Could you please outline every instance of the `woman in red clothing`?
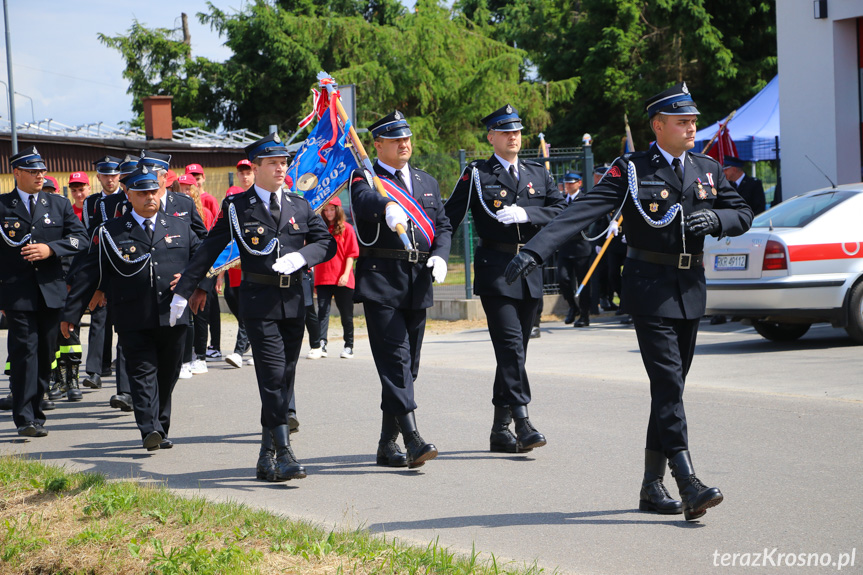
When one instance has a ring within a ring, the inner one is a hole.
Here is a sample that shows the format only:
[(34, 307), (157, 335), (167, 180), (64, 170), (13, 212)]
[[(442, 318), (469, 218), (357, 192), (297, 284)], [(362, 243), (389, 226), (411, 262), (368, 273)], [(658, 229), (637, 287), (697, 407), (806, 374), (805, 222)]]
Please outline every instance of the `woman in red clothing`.
[(354, 337), (353, 314), (353, 295), (355, 284), (353, 269), (354, 260), (359, 254), (359, 247), (354, 229), (346, 220), (341, 201), (338, 197), (333, 197), (324, 207), (321, 214), (337, 244), (336, 257), (315, 266), (315, 286), (318, 297), (318, 316), (320, 320), (322, 346), (326, 346), (331, 300), (334, 296), (340, 314), (344, 337), (344, 348), (339, 357), (347, 359), (353, 358)]

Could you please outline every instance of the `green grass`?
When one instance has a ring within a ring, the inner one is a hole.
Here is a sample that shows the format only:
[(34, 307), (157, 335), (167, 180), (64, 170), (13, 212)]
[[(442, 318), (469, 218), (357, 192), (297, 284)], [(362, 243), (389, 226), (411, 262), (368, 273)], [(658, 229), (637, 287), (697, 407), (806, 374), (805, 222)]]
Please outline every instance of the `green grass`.
[(212, 503), (201, 497), (187, 498), (177, 496), (161, 486), (144, 485), (129, 481), (110, 481), (100, 474), (74, 473), (24, 458), (4, 457), (0, 459), (0, 573), (151, 573), (166, 574), (325, 573), (392, 574), (537, 574), (545, 571), (537, 566), (500, 562), (495, 556), (475, 551), (466, 557), (452, 552), (436, 540), (423, 547), (409, 546), (362, 529), (350, 531), (327, 531), (306, 521), (295, 521), (236, 503)]

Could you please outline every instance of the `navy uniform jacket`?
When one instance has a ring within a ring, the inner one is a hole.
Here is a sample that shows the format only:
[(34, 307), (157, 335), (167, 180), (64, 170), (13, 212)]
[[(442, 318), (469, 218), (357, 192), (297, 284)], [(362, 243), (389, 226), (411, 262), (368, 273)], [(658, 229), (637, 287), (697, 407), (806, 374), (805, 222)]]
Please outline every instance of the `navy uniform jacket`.
[[(424, 309), (433, 306), (433, 277), (426, 263), (412, 263), (405, 260), (361, 256), (357, 259), (354, 301), (370, 301), (402, 309)], [(369, 247), (375, 249), (404, 250), (404, 246), (398, 235), (389, 229), (385, 221), (385, 207), (391, 200), (382, 196), (369, 185), (361, 170), (356, 170), (351, 177), (351, 202), (357, 233), (362, 245), (375, 240)], [(409, 221), (407, 233), (417, 251), (429, 253), (429, 257), (438, 256), (447, 262), (451, 245), (452, 228), (444, 211), (438, 183), (430, 174), (409, 165), (409, 171), (412, 184), (412, 195), (434, 223), (435, 235), (431, 246), (419, 231), (413, 229), (413, 223)], [(377, 175), (393, 180), (394, 176), (376, 162), (374, 168)]]
[[(202, 240), (207, 234), (207, 230), (192, 198), (184, 194), (166, 191), (165, 209), (164, 213), (177, 217), (189, 222), (193, 232)], [(122, 190), (115, 193), (101, 200), (100, 204), (97, 208), (97, 219), (94, 228), (105, 221), (102, 216), (102, 210), (109, 220), (124, 215), (132, 210), (131, 206)]]
[[(117, 333), (169, 326), (170, 304), (174, 293), (169, 286), (175, 274), (181, 273), (200, 244), (198, 237), (192, 232), (188, 222), (176, 217), (157, 213), (152, 246), (146, 233), (130, 212), (121, 217), (113, 219), (103, 225), (104, 230), (97, 230), (92, 248), (74, 277), (62, 319), (78, 326), (85, 308), (96, 289), (104, 289)], [(190, 325), (188, 308), (178, 321), (178, 325)], [(149, 253), (152, 257), (146, 261), (134, 262)]]
[[(96, 226), (106, 220), (102, 216), (100, 207), (105, 197), (102, 192), (91, 194), (85, 198), (82, 213), (82, 222), (91, 238)], [(118, 193), (122, 195), (122, 191), (118, 189), (114, 194)]]
[[(482, 240), (506, 244), (523, 244), (535, 236), (538, 231), (555, 217), (565, 206), (563, 195), (544, 166), (536, 161), (519, 159), (519, 179), (517, 184), (494, 156), (489, 159), (472, 162), (463, 173), (445, 207), (446, 212), (455, 230), (461, 223), (470, 207), (476, 232)], [(476, 247), (474, 264), (475, 270), (474, 293), (478, 295), (504, 296), (519, 299), (527, 297), (538, 298), (542, 296), (542, 273), (532, 274), (508, 286), (504, 279), (504, 270), (514, 254), (481, 246)], [(484, 202), (491, 212), (495, 213), (506, 205), (517, 205), (525, 209), (530, 221), (524, 224), (503, 225), (488, 215), (481, 205), (480, 201)], [(481, 190), (474, 190), (472, 168), (478, 169)]]
[[(720, 237), (740, 235), (750, 227), (753, 216), (752, 211), (726, 179), (718, 162), (705, 155), (687, 152), (685, 157), (684, 180), (682, 185), (672, 168), (654, 144), (649, 151), (632, 153), (628, 158), (636, 167), (638, 201), (647, 216), (658, 222), (676, 202), (682, 203), (684, 216), (700, 209), (712, 209), (718, 217), (721, 225)], [(618, 158), (600, 182), (589, 193), (584, 193), (524, 247), (542, 261), (550, 256), (558, 246), (605, 214), (614, 210), (622, 203), (627, 245), (632, 248), (671, 254), (684, 253), (680, 213), (667, 227), (655, 228), (649, 225), (638, 211), (628, 191), (626, 158)], [(704, 268), (700, 265), (685, 269), (627, 258), (624, 264), (622, 298), (625, 313), (683, 319), (694, 319), (704, 315), (706, 302), (706, 286)], [(698, 254), (703, 251), (704, 238), (686, 235), (686, 253)], [(700, 178), (703, 192), (699, 192), (698, 183)]]
[(745, 200), (752, 210), (755, 215), (759, 214), (766, 210), (766, 201), (763, 186), (760, 180), (744, 174), (744, 176), (737, 188), (739, 195)]
[[(245, 192), (227, 197), (223, 200), (219, 217), (185, 271), (175, 291), (188, 299), (228, 243), (239, 233), (238, 246), (243, 272), (277, 277), (272, 267), (278, 256), (300, 251), (310, 268), (331, 258), (336, 254), (336, 242), (323, 221), (312, 209), (308, 201), (294, 193), (282, 192), (279, 224), (275, 223), (253, 187)], [(294, 273), (289, 287), (285, 288), (242, 280), (239, 297), (241, 317), (273, 320), (302, 317), (305, 310), (301, 277), (303, 273)], [(277, 238), (280, 246), (267, 255), (255, 255), (248, 250), (263, 251), (273, 238)], [(240, 230), (238, 232), (231, 223), (230, 208), (233, 204)]]
[[(561, 246), (558, 251), (558, 262), (567, 259), (578, 259), (589, 258), (596, 255), (594, 248), (595, 243), (587, 240), (580, 232)], [(584, 232), (588, 237), (592, 237), (601, 230), (594, 230), (595, 226), (591, 226)], [(578, 197), (584, 192), (580, 190)], [(604, 236), (600, 242), (600, 246), (604, 240)], [(565, 206), (568, 205), (564, 198)]]
[[(74, 255), (86, 249), (88, 240), (85, 228), (73, 211), (71, 203), (64, 197), (42, 191), (37, 194), (35, 213), (32, 220), (16, 189), (0, 196), (0, 295), (0, 310), (37, 311), (40, 293), (48, 308), (59, 309), (63, 307), (67, 292), (61, 258)], [(20, 253), (23, 246), (9, 245), (19, 243), (28, 233), (32, 233), (32, 239), (27, 243), (45, 243), (52, 249), (55, 254), (46, 259), (32, 263), (25, 260)]]

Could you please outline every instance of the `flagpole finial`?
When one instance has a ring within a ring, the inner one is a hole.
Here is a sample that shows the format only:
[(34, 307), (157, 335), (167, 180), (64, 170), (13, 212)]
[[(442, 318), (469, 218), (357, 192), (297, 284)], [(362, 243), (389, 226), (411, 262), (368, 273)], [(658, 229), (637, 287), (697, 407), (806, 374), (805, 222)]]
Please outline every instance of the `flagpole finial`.
[(332, 76), (324, 71), (320, 71), (317, 75), (317, 79), (320, 87), (329, 89), (337, 89), (338, 85)]
[(538, 135), (538, 136), (540, 140), (544, 140), (545, 138), (545, 137), (544, 133), (540, 132)]

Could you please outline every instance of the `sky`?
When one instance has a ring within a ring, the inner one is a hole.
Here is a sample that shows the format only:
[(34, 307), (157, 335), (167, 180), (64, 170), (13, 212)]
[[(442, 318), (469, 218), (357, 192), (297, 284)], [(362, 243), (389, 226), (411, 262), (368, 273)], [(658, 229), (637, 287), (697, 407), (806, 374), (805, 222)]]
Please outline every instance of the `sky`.
[[(193, 55), (206, 57), (215, 61), (225, 61), (231, 54), (217, 34), (198, 22), (196, 14), (207, 10), (207, 0), (148, 0), (132, 2), (127, 0), (8, 0), (14, 90), (22, 95), (15, 96), (17, 122), (41, 121), (49, 118), (69, 126), (100, 122), (113, 126), (132, 119), (131, 95), (127, 94), (128, 83), (122, 76), (125, 64), (119, 53), (100, 43), (96, 34), (101, 33), (111, 36), (126, 33), (135, 19), (148, 27), (174, 28), (180, 26), (180, 14), (184, 11), (188, 15)], [(241, 8), (245, 0), (211, 0), (213, 5), (228, 13)], [(0, 117), (9, 120), (8, 89), (0, 84)], [(8, 83), (6, 43), (2, 43), (2, 60), (0, 64), (0, 81)]]

